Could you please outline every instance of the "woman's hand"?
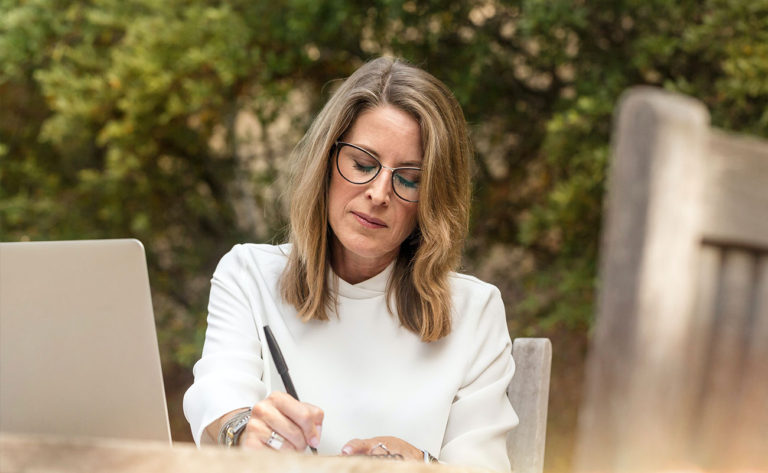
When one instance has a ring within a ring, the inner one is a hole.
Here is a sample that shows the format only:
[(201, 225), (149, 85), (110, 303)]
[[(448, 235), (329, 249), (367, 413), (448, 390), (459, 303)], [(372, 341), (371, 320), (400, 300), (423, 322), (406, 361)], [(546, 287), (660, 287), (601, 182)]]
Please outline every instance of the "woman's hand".
[(289, 449), (299, 451), (305, 450), (308, 445), (316, 448), (320, 441), (321, 432), (324, 413), (321, 409), (313, 405), (298, 401), (288, 394), (281, 392), (272, 392), (267, 398), (253, 406), (250, 419), (240, 439), (240, 445), (245, 448), (256, 449), (271, 447), (267, 443), (273, 435), (278, 439), (276, 443), (270, 442), (272, 447), (282, 450)]
[(348, 442), (342, 449), (341, 455), (368, 455), (397, 454), (402, 455), (403, 459), (410, 460), (423, 461), (424, 455), (422, 451), (405, 441), (396, 437), (385, 436), (366, 439), (354, 439)]

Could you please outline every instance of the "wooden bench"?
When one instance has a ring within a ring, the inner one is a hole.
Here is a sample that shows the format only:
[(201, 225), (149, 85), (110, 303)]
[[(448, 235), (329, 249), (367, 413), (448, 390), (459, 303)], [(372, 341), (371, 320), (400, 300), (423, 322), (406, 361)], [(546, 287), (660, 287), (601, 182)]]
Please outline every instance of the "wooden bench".
[(618, 105), (601, 251), (599, 300), (596, 326), (587, 365), (587, 379), (580, 421), (575, 470), (580, 472), (647, 471), (667, 468), (694, 467), (716, 470), (768, 470), (768, 141), (733, 135), (711, 128), (706, 107), (692, 98), (649, 88), (630, 89)]

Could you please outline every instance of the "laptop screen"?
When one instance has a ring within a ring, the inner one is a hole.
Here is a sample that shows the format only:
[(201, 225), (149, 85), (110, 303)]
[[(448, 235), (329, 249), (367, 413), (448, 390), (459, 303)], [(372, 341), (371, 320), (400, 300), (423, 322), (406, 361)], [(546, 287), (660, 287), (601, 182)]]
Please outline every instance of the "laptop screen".
[(27, 434), (171, 441), (144, 249), (138, 240), (118, 240), (0, 243), (0, 431)]

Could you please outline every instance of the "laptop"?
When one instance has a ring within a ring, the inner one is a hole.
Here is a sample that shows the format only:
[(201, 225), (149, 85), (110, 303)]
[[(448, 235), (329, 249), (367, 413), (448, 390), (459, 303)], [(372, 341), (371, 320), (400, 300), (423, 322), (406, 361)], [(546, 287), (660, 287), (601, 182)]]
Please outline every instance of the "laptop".
[(0, 243), (0, 430), (4, 433), (52, 435), (73, 438), (90, 437), (171, 442), (171, 438), (144, 249), (137, 239)]

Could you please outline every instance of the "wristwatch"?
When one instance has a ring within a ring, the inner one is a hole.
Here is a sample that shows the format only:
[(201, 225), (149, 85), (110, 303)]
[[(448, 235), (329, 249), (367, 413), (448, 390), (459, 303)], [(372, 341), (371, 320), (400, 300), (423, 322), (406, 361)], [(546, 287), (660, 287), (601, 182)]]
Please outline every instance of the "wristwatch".
[(251, 409), (249, 408), (236, 414), (222, 426), (219, 434), (218, 443), (223, 446), (230, 447), (236, 446), (239, 444), (239, 440), (251, 416)]

